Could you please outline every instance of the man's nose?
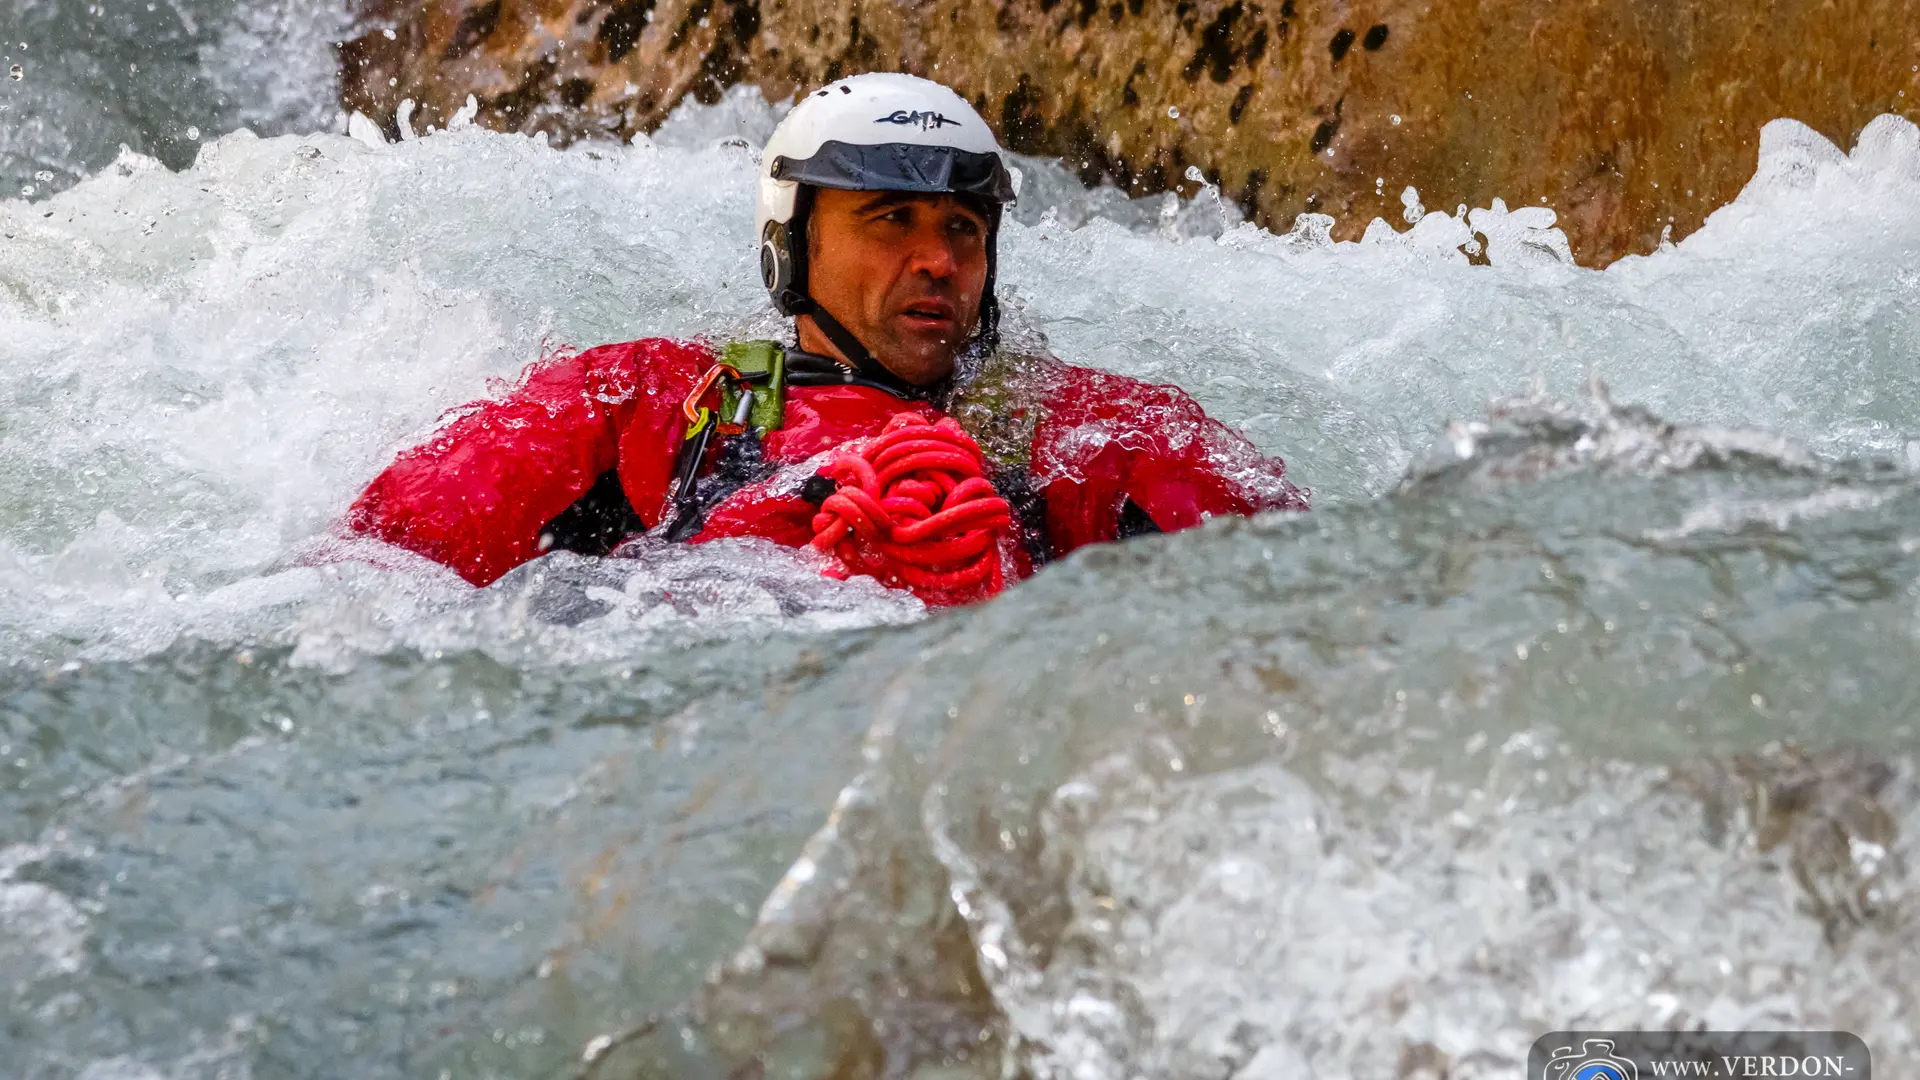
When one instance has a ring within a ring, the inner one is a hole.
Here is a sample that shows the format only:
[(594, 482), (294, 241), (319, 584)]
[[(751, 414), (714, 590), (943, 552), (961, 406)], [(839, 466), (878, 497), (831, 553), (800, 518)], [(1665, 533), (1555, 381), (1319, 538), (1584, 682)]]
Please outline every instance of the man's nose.
[(911, 272), (922, 273), (937, 279), (951, 277), (957, 270), (959, 261), (954, 246), (954, 242), (948, 230), (936, 226), (916, 231), (912, 239), (908, 268)]

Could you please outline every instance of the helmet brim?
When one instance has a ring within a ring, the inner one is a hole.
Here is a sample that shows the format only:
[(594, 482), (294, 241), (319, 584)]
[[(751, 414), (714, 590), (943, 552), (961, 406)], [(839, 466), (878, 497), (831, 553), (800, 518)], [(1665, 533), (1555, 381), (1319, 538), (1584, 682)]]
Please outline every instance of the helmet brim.
[(1013, 181), (998, 154), (966, 151), (950, 147), (900, 143), (862, 145), (830, 140), (822, 143), (811, 157), (798, 160), (782, 156), (775, 159), (770, 170), (772, 179), (843, 190), (969, 195), (1003, 205), (1014, 201)]

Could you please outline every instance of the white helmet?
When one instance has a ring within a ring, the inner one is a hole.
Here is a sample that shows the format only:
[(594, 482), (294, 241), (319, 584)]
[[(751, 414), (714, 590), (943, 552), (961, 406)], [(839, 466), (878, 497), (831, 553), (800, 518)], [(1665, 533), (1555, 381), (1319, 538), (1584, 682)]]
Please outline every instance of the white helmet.
[[(974, 109), (955, 92), (939, 84), (906, 74), (870, 73), (842, 79), (808, 95), (780, 122), (764, 149), (756, 193), (756, 235), (760, 238), (762, 277), (781, 315), (810, 315), (845, 353), (852, 337), (807, 294), (805, 226), (810, 203), (803, 185), (851, 190), (880, 190), (971, 195), (986, 202), (989, 214), (988, 274), (980, 310), (981, 333), (991, 336), (998, 322), (993, 292), (1000, 207), (1014, 200), (1014, 187), (995, 136)], [(849, 355), (858, 364), (869, 357)]]

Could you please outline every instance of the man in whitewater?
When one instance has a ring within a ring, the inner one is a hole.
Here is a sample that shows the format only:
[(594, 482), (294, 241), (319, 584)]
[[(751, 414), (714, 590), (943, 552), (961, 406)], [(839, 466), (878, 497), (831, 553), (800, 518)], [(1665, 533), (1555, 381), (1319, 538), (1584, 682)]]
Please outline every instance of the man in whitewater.
[(938, 606), (974, 602), (1083, 545), (1193, 526), (1213, 515), (1306, 509), (1307, 495), (1285, 478), (1283, 465), (1211, 419), (1183, 392), (1002, 348), (994, 290), (998, 224), (1015, 191), (994, 136), (968, 103), (943, 86), (905, 75), (868, 74), (839, 81), (803, 99), (775, 131), (764, 152), (755, 205), (763, 276), (778, 311), (795, 319), (797, 347), (764, 341), (724, 345), (655, 339), (603, 346), (534, 366), (510, 396), (465, 410), (426, 444), (404, 453), (353, 504), (348, 526), (439, 561), (480, 586), (550, 549), (602, 555), (641, 533), (671, 542), (754, 536), (819, 552), (832, 576), (868, 575)]

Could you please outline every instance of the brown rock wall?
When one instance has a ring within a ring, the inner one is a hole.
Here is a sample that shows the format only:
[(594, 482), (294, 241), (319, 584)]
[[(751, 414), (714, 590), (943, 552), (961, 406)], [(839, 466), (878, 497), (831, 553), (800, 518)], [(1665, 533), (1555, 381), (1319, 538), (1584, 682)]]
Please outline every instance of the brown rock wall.
[(1400, 190), (1413, 184), (1427, 206), (1485, 205), (1494, 197), (1555, 207), (1582, 263), (1597, 264), (1655, 247), (1665, 226), (1684, 237), (1751, 177), (1760, 126), (1781, 115), (1804, 121), (1844, 146), (1874, 115), (1893, 111), (1920, 121), (1920, 0), (1799, 0), (1674, 3), (1660, 0), (602, 0), (363, 0), (372, 30), (343, 47), (343, 102), (389, 125), (402, 98), (419, 103), (416, 124), (443, 123), (471, 92), (482, 102), (481, 122), (501, 130), (547, 131), (560, 139), (651, 131), (686, 94), (707, 101), (740, 80), (780, 97), (859, 70), (905, 70), (944, 81), (974, 101), (1012, 149), (1063, 156), (1091, 180), (1106, 175), (1140, 193), (1181, 186), (1191, 164), (1274, 228), (1307, 209), (1336, 215), (1342, 235), (1356, 235), (1374, 215), (1398, 221)]
[(709, 101), (740, 78), (758, 31), (758, 4), (747, 0), (489, 0), (365, 0), (360, 6), (368, 31), (341, 47), (343, 104), (383, 123), (394, 136), (394, 110), (406, 98), (419, 104), (414, 126), (445, 123), (471, 93), (481, 104), (478, 122), (500, 131), (548, 132), (560, 141), (596, 136), (625, 137), (655, 128), (689, 92)]

